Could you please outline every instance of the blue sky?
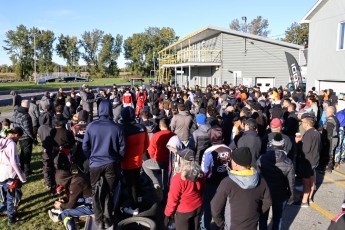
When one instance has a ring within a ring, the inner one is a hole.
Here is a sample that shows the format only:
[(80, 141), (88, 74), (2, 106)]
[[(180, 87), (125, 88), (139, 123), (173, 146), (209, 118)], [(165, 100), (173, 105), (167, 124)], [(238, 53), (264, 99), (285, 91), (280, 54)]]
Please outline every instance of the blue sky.
[[(3, 1), (0, 10), (0, 64), (12, 64), (2, 47), (6, 32), (11, 29), (15, 29), (18, 25), (22, 24), (29, 28), (35, 26), (44, 29), (51, 29), (57, 37), (62, 33), (66, 35), (74, 35), (80, 38), (82, 33), (97, 28), (114, 35), (121, 34), (125, 39), (135, 33), (143, 32), (145, 28), (152, 26), (161, 27), (165, 26), (172, 27), (179, 37), (183, 37), (207, 25), (212, 25), (229, 29), (229, 23), (234, 19), (246, 16), (249, 21), (260, 15), (269, 20), (270, 37), (276, 38), (283, 37), (286, 29), (294, 22), (299, 22), (318, 0), (291, 0), (287, 1), (277, 0), (236, 0), (215, 0), (211, 1), (201, 0), (183, 0), (167, 1), (161, 0), (133, 1), (97, 0), (99, 1), (84, 0), (34, 1), (18, 0), (16, 1)], [(53, 61), (61, 64), (65, 64), (64, 60), (54, 55)], [(121, 54), (118, 66), (123, 67), (126, 61)]]

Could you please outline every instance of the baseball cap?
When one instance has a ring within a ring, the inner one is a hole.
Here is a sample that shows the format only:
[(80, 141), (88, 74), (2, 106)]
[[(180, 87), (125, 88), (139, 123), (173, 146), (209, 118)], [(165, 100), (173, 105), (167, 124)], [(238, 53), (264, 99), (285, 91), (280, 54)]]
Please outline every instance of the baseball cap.
[(270, 123), (270, 127), (272, 128), (276, 128), (281, 127), (282, 123), (283, 124), (282, 120), (281, 120), (278, 118), (274, 118)]

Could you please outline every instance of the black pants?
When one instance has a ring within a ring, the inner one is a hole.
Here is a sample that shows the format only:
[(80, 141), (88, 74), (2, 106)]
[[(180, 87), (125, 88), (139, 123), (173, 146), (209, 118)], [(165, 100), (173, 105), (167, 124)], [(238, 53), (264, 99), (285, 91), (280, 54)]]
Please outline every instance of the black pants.
[(191, 212), (185, 213), (176, 212), (175, 219), (176, 230), (198, 230), (199, 228), (202, 211), (202, 207), (199, 207), (199, 208)]
[[(116, 165), (112, 163), (103, 166), (92, 168), (90, 168), (90, 178), (92, 189), (93, 200), (95, 200), (95, 196), (96, 184), (99, 179), (103, 176), (104, 177), (106, 182), (109, 189), (110, 197), (113, 197), (115, 188), (117, 184), (117, 169), (118, 169)], [(98, 224), (103, 222), (103, 210), (98, 209), (98, 205), (93, 205), (93, 209), (95, 217), (95, 220)], [(109, 213), (113, 213), (114, 206), (113, 205), (113, 199), (110, 199), (107, 205), (107, 210), (109, 210)]]
[(131, 202), (130, 206), (133, 210), (134, 209), (138, 208), (138, 197), (142, 197), (141, 187), (140, 182), (140, 169), (142, 168), (135, 168), (137, 169), (123, 170), (123, 173), (126, 181), (127, 189), (128, 193), (130, 197), (130, 202)]
[(33, 140), (30, 138), (26, 138), (28, 139), (19, 140), (19, 144), (21, 149), (20, 158), (20, 165), (22, 169), (25, 173), (29, 173), (31, 170), (31, 165), (30, 167), (31, 159), (33, 144)]
[(34, 141), (37, 141), (37, 135), (39, 126), (33, 126), (33, 133)]
[(42, 157), (43, 163), (43, 171), (45, 182), (48, 187), (52, 187), (56, 185), (55, 178), (55, 174), (54, 159), (56, 155), (57, 154), (51, 153), (51, 151), (48, 152), (47, 150), (43, 149)]

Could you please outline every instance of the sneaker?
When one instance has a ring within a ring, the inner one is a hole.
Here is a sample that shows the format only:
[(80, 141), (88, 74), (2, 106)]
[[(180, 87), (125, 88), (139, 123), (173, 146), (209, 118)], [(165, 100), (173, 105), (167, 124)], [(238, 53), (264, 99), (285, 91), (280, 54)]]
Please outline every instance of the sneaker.
[(300, 206), (302, 208), (308, 208), (309, 206), (309, 204), (308, 203), (304, 203), (302, 202)]
[(338, 163), (336, 163), (334, 168), (336, 169), (340, 169), (340, 164)]
[(8, 226), (12, 226), (13, 225), (22, 223), (22, 221), (17, 217), (11, 217), (13, 218), (9, 218), (8, 221)]
[(48, 215), (51, 220), (56, 223), (57, 222), (59, 222), (59, 218), (58, 217), (59, 215), (55, 213), (50, 210), (48, 210)]
[(134, 216), (139, 214), (139, 209), (137, 208), (133, 210), (131, 207), (127, 207), (123, 209), (124, 212), (129, 215), (133, 215)]

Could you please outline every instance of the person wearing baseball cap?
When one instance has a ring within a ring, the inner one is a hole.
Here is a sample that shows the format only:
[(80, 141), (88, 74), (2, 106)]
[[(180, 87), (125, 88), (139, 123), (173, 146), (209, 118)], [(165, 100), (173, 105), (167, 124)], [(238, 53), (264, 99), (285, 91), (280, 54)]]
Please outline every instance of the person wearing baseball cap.
[(290, 155), (292, 154), (291, 149), (292, 151), (292, 143), (290, 139), (287, 135), (283, 134), (282, 131), (283, 122), (282, 120), (278, 118), (274, 118), (270, 123), (270, 126), (271, 132), (264, 136), (262, 143), (262, 147), (261, 154), (267, 153), (266, 152), (269, 146), (271, 146), (271, 143), (273, 139), (276, 134), (281, 134), (282, 137), (284, 142), (284, 146), (283, 150), (287, 153), (288, 157), (292, 158), (294, 156)]
[[(212, 200), (211, 205), (212, 216), (215, 223), (220, 229), (229, 229), (230, 227), (236, 229), (257, 229), (258, 222), (261, 212), (265, 213), (270, 208), (271, 204), (270, 192), (265, 179), (261, 177), (255, 169), (250, 166), (252, 162), (252, 155), (249, 148), (245, 147), (236, 148), (232, 153), (232, 158), (231, 163), (232, 169), (229, 173), (229, 176), (223, 179), (217, 189), (217, 191)], [(226, 205), (228, 201), (229, 205)]]
[(315, 169), (319, 163), (321, 147), (321, 136), (319, 132), (314, 128), (315, 120), (315, 114), (306, 113), (302, 115), (302, 126), (305, 132), (302, 137), (295, 137), (296, 144), (300, 142), (303, 143), (299, 145), (299, 152), (301, 155), (299, 163), (300, 170), (299, 175), (302, 179), (303, 185), (303, 195), (301, 203), (301, 207), (309, 207), (308, 202), (312, 201), (314, 191), (315, 187)]

